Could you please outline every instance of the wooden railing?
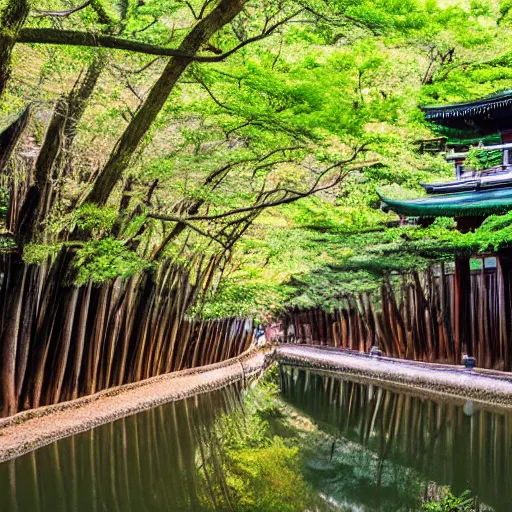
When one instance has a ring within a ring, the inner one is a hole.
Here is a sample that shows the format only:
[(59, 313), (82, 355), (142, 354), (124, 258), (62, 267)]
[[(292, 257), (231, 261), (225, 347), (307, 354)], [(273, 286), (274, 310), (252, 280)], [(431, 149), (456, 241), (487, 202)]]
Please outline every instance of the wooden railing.
[[(483, 146), (477, 146), (476, 149), (483, 152), (501, 150), (505, 153), (506, 151), (508, 156), (508, 150), (512, 149), (512, 143), (508, 143), (506, 144), (495, 145)], [(470, 152), (463, 152), (459, 153), (453, 152), (448, 152), (445, 158), (449, 161), (461, 159), (466, 159)]]

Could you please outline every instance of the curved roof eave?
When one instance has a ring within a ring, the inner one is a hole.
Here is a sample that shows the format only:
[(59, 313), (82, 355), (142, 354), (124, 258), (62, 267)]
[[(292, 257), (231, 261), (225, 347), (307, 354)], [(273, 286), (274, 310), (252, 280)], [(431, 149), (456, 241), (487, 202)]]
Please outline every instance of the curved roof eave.
[(485, 191), (475, 191), (433, 195), (411, 200), (401, 201), (381, 197), (382, 207), (385, 211), (391, 210), (400, 215), (414, 217), (423, 217), (427, 218), (438, 217), (459, 217), (482, 216), (507, 213), (512, 210), (512, 187)]
[(419, 107), (426, 115), (427, 120), (431, 121), (457, 117), (467, 117), (485, 114), (491, 111), (511, 107), (512, 105), (512, 90), (508, 90), (471, 101), (443, 105), (423, 106)]

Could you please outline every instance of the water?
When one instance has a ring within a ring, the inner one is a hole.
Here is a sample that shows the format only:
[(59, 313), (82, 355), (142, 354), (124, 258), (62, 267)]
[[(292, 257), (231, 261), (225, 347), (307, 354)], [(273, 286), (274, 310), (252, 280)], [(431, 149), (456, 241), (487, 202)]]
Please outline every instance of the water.
[(237, 385), (141, 413), (55, 443), (18, 459), (0, 465), (0, 511), (204, 511), (215, 510), (300, 512), (306, 510), (380, 511), (421, 510), (424, 495), (438, 494), (440, 486), (450, 486), (456, 495), (468, 489), (481, 505), (482, 510), (511, 511), (512, 504), (512, 414), (479, 409), (472, 405), (435, 401), (289, 367), (282, 367), (279, 376), (268, 377), (247, 392)]

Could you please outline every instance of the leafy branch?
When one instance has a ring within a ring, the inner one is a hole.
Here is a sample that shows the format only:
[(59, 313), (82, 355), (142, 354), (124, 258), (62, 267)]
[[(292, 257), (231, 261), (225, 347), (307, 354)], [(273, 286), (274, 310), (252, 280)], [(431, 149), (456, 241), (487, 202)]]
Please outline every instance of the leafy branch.
[[(303, 191), (284, 187), (278, 187), (260, 194), (265, 199), (260, 202), (259, 197), (255, 204), (245, 207), (236, 208), (226, 212), (212, 215), (196, 215), (185, 217), (161, 214), (156, 212), (149, 212), (147, 217), (166, 221), (190, 223), (200, 221), (212, 221), (224, 219), (245, 213), (250, 213), (294, 202), (298, 200), (332, 188), (341, 183), (354, 168), (345, 169), (345, 166), (354, 161), (360, 153), (366, 149), (366, 143), (355, 150), (349, 159), (338, 162), (322, 170), (316, 177), (313, 183), (308, 189)], [(337, 167), (339, 170), (335, 177), (326, 184), (322, 184), (322, 179)], [(358, 168), (365, 167), (367, 163), (357, 166)], [(282, 196), (276, 199), (272, 198), (278, 195)]]
[(270, 36), (280, 27), (303, 11), (299, 10), (267, 28), (257, 35), (247, 39), (230, 50), (219, 55), (211, 56), (198, 55), (177, 49), (154, 45), (132, 40), (108, 35), (82, 31), (47, 28), (25, 28), (20, 31), (17, 38), (17, 43), (38, 44), (46, 44), (104, 48), (128, 51), (151, 55), (165, 56), (205, 63), (221, 62), (249, 44), (262, 40)]

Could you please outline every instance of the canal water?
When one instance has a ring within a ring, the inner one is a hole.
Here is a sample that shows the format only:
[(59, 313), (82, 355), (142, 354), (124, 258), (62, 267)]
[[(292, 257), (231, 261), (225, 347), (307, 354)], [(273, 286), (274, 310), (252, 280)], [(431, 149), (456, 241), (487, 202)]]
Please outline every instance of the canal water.
[(245, 389), (239, 384), (179, 402), (162, 406), (55, 443), (0, 466), (0, 511), (119, 511), (255, 511), (391, 511), (425, 510), (423, 501), (452, 493), (458, 496), (466, 491), (479, 510), (512, 511), (512, 412), (492, 411), (471, 404), (432, 400), (293, 367), (272, 368), (263, 379)]

